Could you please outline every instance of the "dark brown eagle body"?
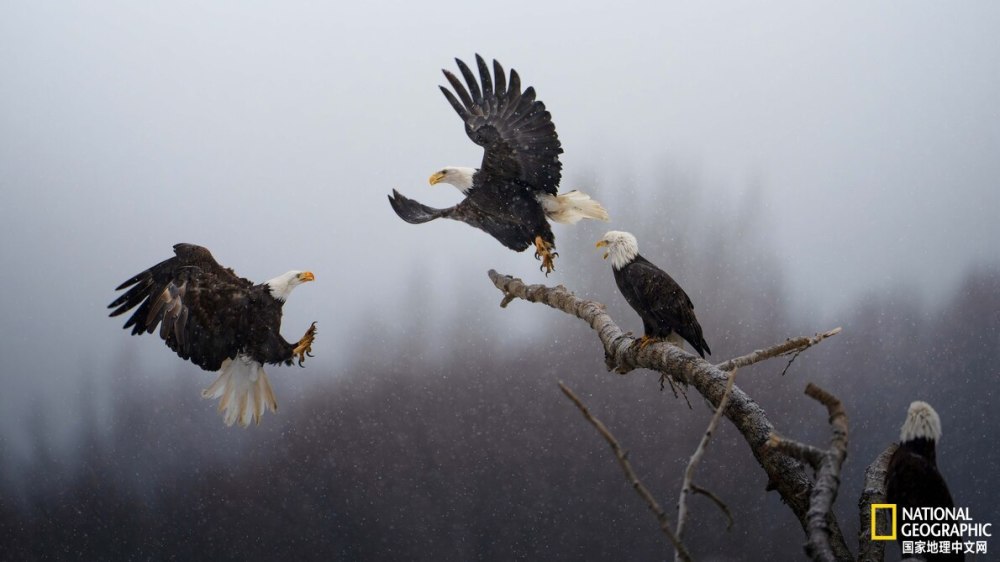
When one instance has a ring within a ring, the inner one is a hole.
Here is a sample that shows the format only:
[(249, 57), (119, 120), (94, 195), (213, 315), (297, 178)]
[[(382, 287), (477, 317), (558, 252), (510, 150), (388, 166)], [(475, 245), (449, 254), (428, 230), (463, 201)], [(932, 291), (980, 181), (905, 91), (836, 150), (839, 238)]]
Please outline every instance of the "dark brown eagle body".
[(206, 248), (190, 244), (176, 244), (174, 248), (175, 255), (130, 278), (115, 290), (127, 290), (109, 305), (112, 318), (135, 309), (124, 325), (134, 336), (157, 331), (169, 348), (182, 358), (218, 375), (215, 382), (202, 393), (203, 397), (220, 399), (219, 407), (227, 426), (237, 422), (246, 427), (251, 421), (258, 422), (265, 410), (276, 411), (277, 405), (272, 389), (263, 368), (264, 364), (291, 364), (296, 357), (300, 366), (310, 351), (315, 334), (315, 322), (297, 344), (288, 343), (280, 334), (284, 300), (295, 286), (315, 278), (311, 272), (290, 271), (263, 284), (255, 284), (218, 264)]
[(292, 365), (294, 346), (280, 336), (283, 301), (273, 298), (267, 284), (255, 284), (218, 264), (206, 248), (190, 244), (176, 244), (174, 250), (176, 255), (134, 276), (119, 286), (116, 290), (130, 289), (108, 306), (117, 307), (110, 316), (122, 314), (138, 305), (137, 309), (124, 325), (124, 329), (132, 328), (132, 334), (153, 333), (159, 324), (159, 334), (166, 344), (182, 358), (191, 361), (205, 370), (217, 371), (225, 360), (243, 354), (260, 363)]
[(619, 269), (613, 268), (614, 276), (620, 291), (626, 300), (640, 316), (643, 322), (645, 336), (658, 339), (668, 339), (674, 332), (688, 342), (702, 358), (711, 352), (694, 312), (694, 307), (689, 297), (680, 286), (670, 275), (637, 253), (634, 259)]
[[(936, 460), (936, 446), (941, 434), (940, 419), (932, 407), (925, 402), (917, 401), (911, 404), (901, 434), (899, 446), (890, 459), (886, 473), (886, 503), (896, 504), (900, 526), (903, 522), (902, 508), (915, 508), (928, 507), (953, 508), (955, 504), (943, 475), (939, 472)], [(945, 553), (924, 553), (916, 556), (930, 562), (965, 560), (964, 553), (960, 551)], [(962, 539), (955, 537), (942, 537), (953, 541)], [(946, 521), (950, 523), (961, 523), (961, 521)], [(900, 536), (898, 542), (905, 538)]]
[(887, 500), (900, 506), (913, 507), (954, 507), (954, 502), (946, 483), (937, 468), (934, 441), (926, 439), (916, 439), (912, 441), (901, 443), (892, 456), (887, 469)]

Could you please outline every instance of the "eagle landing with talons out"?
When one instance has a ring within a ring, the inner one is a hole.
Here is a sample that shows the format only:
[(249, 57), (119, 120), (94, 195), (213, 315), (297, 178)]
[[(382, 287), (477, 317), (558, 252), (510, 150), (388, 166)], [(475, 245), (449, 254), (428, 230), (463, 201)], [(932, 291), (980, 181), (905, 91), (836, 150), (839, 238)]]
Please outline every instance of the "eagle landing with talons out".
[(394, 189), (389, 198), (390, 204), (399, 217), (414, 225), (440, 218), (458, 220), (488, 233), (510, 249), (520, 252), (534, 246), (536, 259), (543, 261), (540, 267), (547, 274), (554, 270), (555, 240), (548, 219), (565, 224), (573, 224), (584, 218), (608, 221), (608, 213), (600, 204), (580, 191), (557, 193), (562, 173), (559, 156), (563, 151), (549, 113), (542, 102), (535, 99), (534, 87), (529, 87), (522, 92), (519, 75), (512, 68), (508, 81), (504, 69), (494, 59), (492, 76), (485, 60), (476, 54), (479, 80), (463, 61), (455, 59), (468, 88), (451, 72), (442, 70), (454, 93), (442, 86), (441, 91), (464, 122), (466, 132), (471, 140), (485, 149), (480, 168), (445, 167), (430, 176), (430, 184), (446, 183), (456, 187), (466, 196), (458, 205), (443, 209), (434, 209), (404, 196)]
[(703, 336), (703, 331), (695, 315), (691, 300), (678, 283), (665, 272), (639, 254), (637, 238), (629, 232), (609, 231), (595, 244), (599, 248), (607, 248), (603, 259), (610, 259), (617, 286), (628, 303), (640, 316), (643, 322), (644, 334), (639, 343), (641, 349), (656, 341), (665, 340), (681, 348), (685, 339), (702, 358), (711, 351)]
[(315, 278), (311, 272), (290, 271), (264, 283), (256, 284), (235, 274), (233, 270), (219, 265), (206, 248), (190, 244), (178, 244), (173, 247), (176, 255), (126, 280), (116, 290), (128, 290), (109, 305), (112, 318), (138, 307), (122, 328), (132, 329), (132, 335), (152, 333), (159, 327), (159, 335), (177, 355), (194, 363), (205, 370), (218, 372), (217, 380), (201, 393), (204, 398), (219, 399), (219, 409), (227, 426), (237, 422), (245, 428), (252, 420), (256, 425), (266, 410), (277, 411), (277, 404), (263, 364), (303, 365), (305, 358), (310, 356), (316, 330), (314, 321), (299, 342), (289, 343), (279, 334), (283, 305), (294, 288)]

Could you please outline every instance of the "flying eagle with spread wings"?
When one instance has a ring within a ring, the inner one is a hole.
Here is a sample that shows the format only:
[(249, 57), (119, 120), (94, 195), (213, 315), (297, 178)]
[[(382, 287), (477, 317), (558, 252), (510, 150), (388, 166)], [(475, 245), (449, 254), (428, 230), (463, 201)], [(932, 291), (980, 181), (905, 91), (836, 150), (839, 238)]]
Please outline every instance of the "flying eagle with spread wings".
[(122, 327), (132, 330), (132, 335), (151, 334), (159, 328), (159, 335), (174, 352), (205, 370), (218, 372), (215, 382), (202, 392), (203, 398), (220, 399), (219, 409), (227, 426), (236, 422), (245, 427), (252, 421), (258, 423), (265, 410), (276, 411), (277, 405), (274, 394), (263, 367), (264, 363), (292, 365), (297, 358), (299, 367), (310, 354), (316, 331), (314, 322), (297, 343), (289, 343), (279, 334), (283, 305), (294, 288), (316, 278), (310, 271), (290, 271), (259, 285), (240, 277), (231, 270), (220, 265), (206, 248), (191, 244), (176, 244), (174, 248), (175, 256), (159, 263), (125, 281), (116, 290), (128, 290), (109, 305), (112, 318), (138, 307)]
[(432, 208), (408, 198), (394, 189), (389, 201), (396, 213), (407, 222), (418, 225), (441, 217), (461, 221), (488, 233), (510, 249), (520, 252), (533, 245), (536, 259), (542, 259), (541, 269), (548, 274), (554, 269), (555, 241), (548, 219), (572, 225), (582, 219), (608, 220), (608, 212), (589, 196), (576, 190), (560, 194), (561, 166), (559, 155), (563, 152), (550, 114), (530, 86), (522, 92), (519, 74), (512, 68), (508, 82), (504, 68), (494, 59), (492, 76), (484, 59), (476, 54), (479, 77), (461, 60), (455, 59), (466, 85), (448, 70), (442, 71), (455, 93), (442, 86), (441, 91), (463, 121), (468, 138), (485, 149), (479, 169), (451, 166), (442, 168), (430, 176), (430, 184), (446, 183), (457, 187), (466, 197), (458, 205), (443, 209)]

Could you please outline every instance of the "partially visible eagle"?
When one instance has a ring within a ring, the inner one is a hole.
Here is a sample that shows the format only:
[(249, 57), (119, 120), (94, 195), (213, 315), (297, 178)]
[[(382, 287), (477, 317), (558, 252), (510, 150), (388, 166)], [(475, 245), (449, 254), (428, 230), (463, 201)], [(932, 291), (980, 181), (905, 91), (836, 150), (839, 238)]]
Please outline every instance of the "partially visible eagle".
[(396, 213), (406, 222), (418, 224), (441, 218), (458, 220), (485, 231), (510, 249), (521, 252), (533, 244), (542, 269), (548, 274), (554, 269), (555, 241), (547, 218), (562, 223), (572, 224), (584, 218), (608, 220), (607, 210), (587, 195), (578, 191), (557, 194), (562, 172), (558, 154), (563, 152), (550, 115), (531, 87), (521, 91), (520, 77), (511, 69), (509, 83), (501, 65), (494, 59), (492, 77), (486, 62), (477, 53), (476, 57), (481, 85), (464, 61), (455, 59), (469, 89), (447, 69), (442, 71), (456, 94), (441, 86), (442, 92), (465, 123), (465, 130), (471, 140), (485, 149), (480, 168), (446, 167), (430, 176), (430, 184), (447, 183), (458, 188), (467, 197), (456, 206), (444, 209), (431, 208), (408, 198), (394, 190), (389, 200)]
[(605, 260), (610, 256), (615, 279), (620, 291), (630, 305), (642, 318), (645, 333), (639, 343), (643, 347), (655, 341), (665, 339), (683, 348), (683, 340), (687, 341), (702, 358), (711, 353), (695, 314), (691, 300), (681, 287), (665, 272), (639, 254), (637, 238), (628, 232), (610, 231), (595, 245), (608, 248), (604, 255)]
[(236, 422), (245, 427), (252, 421), (257, 424), (265, 410), (276, 411), (277, 405), (272, 389), (263, 368), (263, 363), (291, 365), (296, 357), (300, 366), (310, 352), (316, 331), (314, 321), (301, 340), (294, 344), (283, 339), (279, 332), (284, 302), (296, 286), (315, 279), (311, 272), (290, 271), (262, 284), (256, 284), (219, 265), (207, 249), (196, 245), (182, 243), (174, 246), (175, 256), (159, 263), (125, 281), (116, 290), (128, 290), (109, 305), (112, 318), (139, 306), (123, 327), (132, 330), (132, 335), (154, 332), (159, 324), (159, 335), (180, 357), (191, 361), (205, 370), (219, 372), (216, 381), (201, 393), (204, 398), (220, 398), (219, 409), (227, 426)]
[[(897, 505), (897, 510), (901, 513), (903, 508), (934, 507), (951, 508), (955, 505), (947, 485), (936, 464), (936, 445), (942, 434), (940, 417), (930, 404), (922, 401), (915, 401), (910, 404), (906, 419), (901, 429), (899, 446), (890, 459), (886, 474), (886, 502)], [(924, 553), (926, 561), (944, 561), (965, 560), (962, 551), (946, 553)]]

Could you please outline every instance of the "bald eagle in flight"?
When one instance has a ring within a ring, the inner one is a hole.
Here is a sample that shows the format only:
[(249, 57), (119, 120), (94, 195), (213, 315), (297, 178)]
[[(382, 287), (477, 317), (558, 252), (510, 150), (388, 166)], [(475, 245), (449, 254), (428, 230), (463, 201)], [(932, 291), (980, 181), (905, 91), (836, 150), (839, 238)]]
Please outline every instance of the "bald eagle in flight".
[(608, 220), (607, 210), (587, 195), (576, 190), (561, 194), (557, 193), (562, 173), (559, 155), (563, 152), (550, 115), (542, 102), (535, 99), (535, 90), (530, 86), (522, 92), (519, 75), (512, 68), (509, 83), (501, 65), (494, 59), (492, 77), (486, 62), (477, 54), (479, 81), (463, 61), (455, 59), (468, 88), (451, 72), (442, 70), (456, 94), (442, 86), (441, 91), (464, 122), (466, 133), (472, 141), (485, 148), (481, 168), (445, 167), (430, 176), (430, 184), (447, 183), (457, 187), (466, 197), (458, 205), (444, 209), (435, 209), (405, 197), (395, 190), (389, 198), (392, 208), (406, 222), (418, 224), (441, 218), (458, 220), (485, 231), (510, 249), (520, 252), (533, 245), (546, 275), (554, 269), (555, 243), (547, 218), (560, 223), (573, 224), (584, 218)]
[(258, 423), (265, 410), (276, 411), (277, 403), (262, 364), (292, 364), (297, 357), (300, 367), (311, 349), (316, 331), (314, 322), (297, 344), (288, 343), (279, 333), (284, 302), (296, 286), (315, 279), (311, 272), (290, 271), (261, 284), (256, 284), (219, 265), (206, 248), (190, 244), (176, 244), (174, 248), (175, 256), (159, 263), (125, 281), (116, 290), (128, 290), (110, 304), (112, 318), (139, 306), (122, 327), (132, 330), (132, 335), (154, 332), (159, 324), (159, 335), (174, 352), (205, 370), (217, 372), (218, 376), (214, 383), (201, 393), (204, 398), (220, 398), (219, 409), (227, 426), (236, 422), (245, 427), (252, 421)]
[(620, 291), (630, 305), (643, 319), (644, 333), (639, 346), (644, 347), (652, 342), (665, 339), (683, 348), (683, 339), (687, 341), (702, 358), (711, 353), (695, 314), (691, 300), (678, 283), (665, 272), (639, 254), (637, 238), (628, 232), (608, 231), (595, 246), (608, 248), (603, 257), (610, 257), (615, 280)]
[[(928, 403), (914, 400), (909, 407), (906, 419), (901, 429), (899, 446), (890, 459), (886, 474), (886, 502), (896, 504), (901, 514), (902, 508), (933, 507), (951, 508), (955, 506), (947, 485), (936, 464), (936, 445), (941, 436), (941, 423), (939, 415)], [(964, 560), (963, 552), (924, 554), (927, 561)]]

